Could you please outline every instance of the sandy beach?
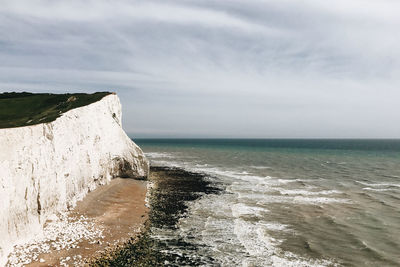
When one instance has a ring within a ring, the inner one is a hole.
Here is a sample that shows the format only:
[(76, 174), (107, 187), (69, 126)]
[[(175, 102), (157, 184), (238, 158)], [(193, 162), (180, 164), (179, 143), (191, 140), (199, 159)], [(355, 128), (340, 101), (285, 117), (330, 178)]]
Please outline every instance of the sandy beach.
[(131, 179), (116, 178), (111, 181), (110, 184), (103, 186), (89, 193), (82, 201), (78, 202), (76, 207), (71, 211), (45, 224), (45, 236), (47, 232), (47, 237), (38, 244), (34, 242), (24, 246), (18, 247), (10, 256), (9, 266), (74, 266), (83, 264), (103, 251), (114, 247), (125, 242), (132, 237), (136, 236), (145, 227), (145, 223), (148, 218), (148, 209), (145, 202), (147, 187), (147, 182)]

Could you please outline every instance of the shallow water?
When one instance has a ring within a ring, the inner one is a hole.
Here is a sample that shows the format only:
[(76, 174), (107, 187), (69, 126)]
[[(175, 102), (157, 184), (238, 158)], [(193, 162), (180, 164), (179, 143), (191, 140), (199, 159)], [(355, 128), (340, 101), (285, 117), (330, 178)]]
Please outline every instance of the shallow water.
[[(180, 140), (135, 140), (142, 148), (154, 166), (173, 166), (192, 171), (206, 173), (211, 181), (224, 189), (224, 193), (207, 195), (188, 203), (188, 214), (179, 220), (177, 229), (169, 233), (197, 247), (196, 253), (205, 259), (213, 258), (212, 264), (204, 260), (203, 265), (235, 266), (252, 266), (400, 266), (400, 140), (189, 140)], [(176, 253), (185, 253), (185, 246), (170, 248)]]

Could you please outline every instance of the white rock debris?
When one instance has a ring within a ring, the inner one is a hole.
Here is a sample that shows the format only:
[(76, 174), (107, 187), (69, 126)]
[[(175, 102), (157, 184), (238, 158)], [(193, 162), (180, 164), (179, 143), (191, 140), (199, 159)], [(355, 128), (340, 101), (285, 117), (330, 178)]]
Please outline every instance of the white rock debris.
[[(68, 250), (72, 248), (77, 248), (79, 243), (83, 240), (86, 240), (90, 242), (96, 242), (104, 237), (102, 228), (95, 224), (94, 219), (89, 219), (84, 216), (76, 217), (72, 217), (67, 213), (60, 213), (57, 218), (57, 220), (50, 221), (45, 224), (42, 235), (32, 239), (28, 243), (21, 245), (17, 245), (9, 256), (7, 266), (23, 266), (37, 260), (40, 254), (61, 250)], [(65, 265), (71, 258), (67, 257), (60, 260), (61, 266)], [(82, 258), (79, 254), (73, 257), (74, 262)], [(45, 262), (45, 259), (39, 259), (40, 262)]]
[[(7, 256), (15, 245), (30, 243), (32, 239), (43, 234), (43, 224), (54, 214), (70, 209), (90, 191), (101, 185), (107, 184), (111, 179), (119, 176), (126, 177), (140, 177), (147, 176), (149, 169), (149, 164), (140, 148), (126, 135), (121, 126), (121, 106), (118, 98), (115, 94), (111, 94), (92, 104), (71, 110), (63, 114), (53, 122), (17, 128), (0, 129), (0, 266), (4, 266), (7, 260)], [(68, 244), (66, 241), (60, 244)]]
[(145, 202), (145, 206), (148, 208), (150, 208), (150, 197), (151, 197), (150, 195), (152, 190), (155, 186), (154, 182), (148, 181), (146, 186), (147, 190), (146, 191)]

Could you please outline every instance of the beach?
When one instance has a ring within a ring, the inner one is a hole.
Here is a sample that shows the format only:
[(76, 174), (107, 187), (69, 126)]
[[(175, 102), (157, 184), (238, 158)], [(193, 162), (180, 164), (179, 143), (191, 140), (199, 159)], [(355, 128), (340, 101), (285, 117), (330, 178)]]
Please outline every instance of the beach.
[(17, 247), (9, 258), (9, 266), (78, 266), (83, 265), (107, 250), (111, 250), (133, 238), (145, 228), (145, 223), (148, 218), (148, 208), (146, 202), (147, 182), (133, 179), (116, 178), (106, 185), (102, 186), (91, 192), (82, 200), (78, 202), (75, 208), (68, 213), (60, 214), (47, 222), (44, 229), (45, 237), (40, 237), (29, 244)]

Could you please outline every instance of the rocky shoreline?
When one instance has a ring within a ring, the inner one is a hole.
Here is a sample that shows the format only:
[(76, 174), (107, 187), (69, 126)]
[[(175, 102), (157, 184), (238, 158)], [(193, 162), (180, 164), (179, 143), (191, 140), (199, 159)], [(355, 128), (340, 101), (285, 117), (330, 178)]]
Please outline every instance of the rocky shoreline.
[[(193, 201), (206, 194), (216, 194), (222, 191), (210, 182), (205, 174), (189, 172), (179, 168), (159, 167), (151, 167), (149, 179), (150, 186), (148, 198), (150, 207), (149, 216), (149, 221), (147, 222), (146, 231), (137, 236), (130, 239), (129, 241), (115, 249), (104, 252), (101, 256), (93, 260), (89, 265), (94, 266), (194, 266), (200, 265), (202, 259), (199, 258), (196, 253), (197, 247), (189, 242), (183, 240), (179, 238), (175, 238), (164, 240), (157, 238), (159, 231), (175, 231), (179, 223), (179, 219), (185, 216), (188, 208), (188, 201)], [(173, 248), (185, 247), (185, 249), (194, 252), (189, 254), (182, 254)], [(208, 262), (212, 262), (212, 259), (207, 259)]]

